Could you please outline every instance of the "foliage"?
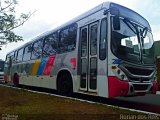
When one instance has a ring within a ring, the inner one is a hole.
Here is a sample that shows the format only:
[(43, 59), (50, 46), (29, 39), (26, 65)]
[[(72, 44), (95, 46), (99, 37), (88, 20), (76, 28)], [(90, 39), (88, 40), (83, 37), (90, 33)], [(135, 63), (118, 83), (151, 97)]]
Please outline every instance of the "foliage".
[(26, 13), (28, 14), (21, 13), (21, 15), (17, 17), (16, 13), (15, 8), (18, 3), (17, 0), (0, 0), (0, 41), (7, 43), (11, 42), (15, 42), (23, 40), (21, 36), (16, 35), (13, 30), (14, 29), (22, 25), (30, 18), (31, 14), (32, 13)]

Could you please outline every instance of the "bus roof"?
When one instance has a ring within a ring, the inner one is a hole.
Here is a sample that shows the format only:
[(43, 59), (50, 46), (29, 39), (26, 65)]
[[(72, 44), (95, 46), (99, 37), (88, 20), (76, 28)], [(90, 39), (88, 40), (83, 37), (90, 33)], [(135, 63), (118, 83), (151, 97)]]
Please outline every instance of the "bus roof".
[(103, 3), (91, 9), (84, 13), (73, 19), (68, 22), (67, 22), (56, 28), (49, 31), (45, 32), (34, 38), (30, 41), (19, 47), (9, 52), (8, 54), (17, 50), (30, 44), (37, 40), (42, 38), (50, 34), (63, 28), (71, 24), (81, 20), (88, 16), (93, 14), (101, 10), (106, 9), (106, 10), (109, 9), (111, 4), (119, 5), (119, 6), (123, 7), (132, 11), (143, 18), (145, 21), (145, 17), (144, 19), (141, 15), (134, 11), (128, 8), (112, 2), (103, 2)]
[(67, 22), (64, 24), (63, 24), (56, 28), (49, 31), (45, 32), (42, 34), (41, 34), (38, 36), (34, 38), (30, 41), (19, 47), (14, 49), (14, 50), (11, 51), (6, 54), (8, 54), (17, 50), (30, 44), (37, 40), (42, 38), (52, 33), (53, 32), (58, 30), (64, 27), (80, 20), (94, 13), (103, 9), (106, 9), (107, 6), (107, 10), (108, 9), (111, 2), (105, 2), (97, 6), (82, 14), (75, 18), (74, 18), (68, 22)]

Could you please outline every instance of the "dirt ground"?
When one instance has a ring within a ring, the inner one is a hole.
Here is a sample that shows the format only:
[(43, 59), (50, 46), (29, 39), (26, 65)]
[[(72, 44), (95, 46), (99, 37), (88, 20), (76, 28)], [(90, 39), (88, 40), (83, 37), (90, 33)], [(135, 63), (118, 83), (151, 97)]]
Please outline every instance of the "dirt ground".
[[(0, 119), (5, 120), (57, 120), (117, 120), (130, 119), (127, 117), (131, 117), (137, 119), (138, 115), (146, 116), (145, 115), (145, 114), (134, 112), (113, 107), (105, 106), (101, 104), (92, 103), (84, 102), (77, 100), (72, 100), (70, 99), (53, 96), (29, 92), (25, 90), (19, 90), (0, 86)], [(9, 119), (4, 119), (7, 118)]]

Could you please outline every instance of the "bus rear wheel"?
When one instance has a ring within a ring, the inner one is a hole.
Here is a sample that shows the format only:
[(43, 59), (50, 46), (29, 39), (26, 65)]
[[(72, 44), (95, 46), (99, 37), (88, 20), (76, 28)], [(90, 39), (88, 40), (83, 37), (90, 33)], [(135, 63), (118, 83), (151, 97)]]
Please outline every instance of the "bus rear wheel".
[(59, 78), (57, 82), (58, 82), (57, 87), (58, 93), (61, 95), (68, 96), (72, 96), (73, 94), (73, 88), (72, 79), (69, 75), (65, 74), (64, 74), (60, 76), (59, 77)]
[(19, 84), (19, 76), (16, 72), (13, 77), (13, 84), (14, 86), (18, 86)]

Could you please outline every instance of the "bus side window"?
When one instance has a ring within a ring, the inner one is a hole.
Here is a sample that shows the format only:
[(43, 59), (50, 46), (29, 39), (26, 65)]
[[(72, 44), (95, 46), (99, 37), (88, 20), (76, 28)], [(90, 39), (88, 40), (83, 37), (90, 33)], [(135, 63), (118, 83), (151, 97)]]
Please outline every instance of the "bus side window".
[(19, 51), (15, 51), (14, 56), (14, 63), (18, 62), (17, 61), (17, 52)]
[(22, 48), (18, 50), (17, 55), (17, 62), (22, 62), (23, 56), (23, 54), (24, 48)]
[(56, 54), (57, 53), (58, 45), (58, 32), (56, 32), (48, 36), (43, 40), (45, 40), (44, 43), (43, 52), (43, 56), (47, 56), (45, 57)]
[(101, 22), (101, 26), (100, 30), (101, 28), (100, 33), (100, 37), (99, 50), (99, 56), (100, 60), (105, 60), (106, 59), (106, 55), (107, 49), (106, 50), (107, 44), (106, 46), (107, 42), (107, 19), (106, 18), (102, 20)]
[(42, 55), (43, 41), (42, 39), (37, 41), (33, 44), (33, 47), (32, 52), (31, 59), (33, 59), (33, 60), (41, 57)]
[(32, 49), (32, 44), (28, 45), (27, 45), (24, 50), (24, 54), (23, 61), (27, 61), (30, 60)]
[(67, 52), (74, 50), (76, 46), (77, 31), (77, 24), (73, 24), (69, 26), (64, 29), (61, 30), (60, 33), (59, 49), (59, 51), (60, 53)]
[(9, 67), (10, 61), (10, 54), (9, 54), (6, 56), (5, 65), (6, 68)]

